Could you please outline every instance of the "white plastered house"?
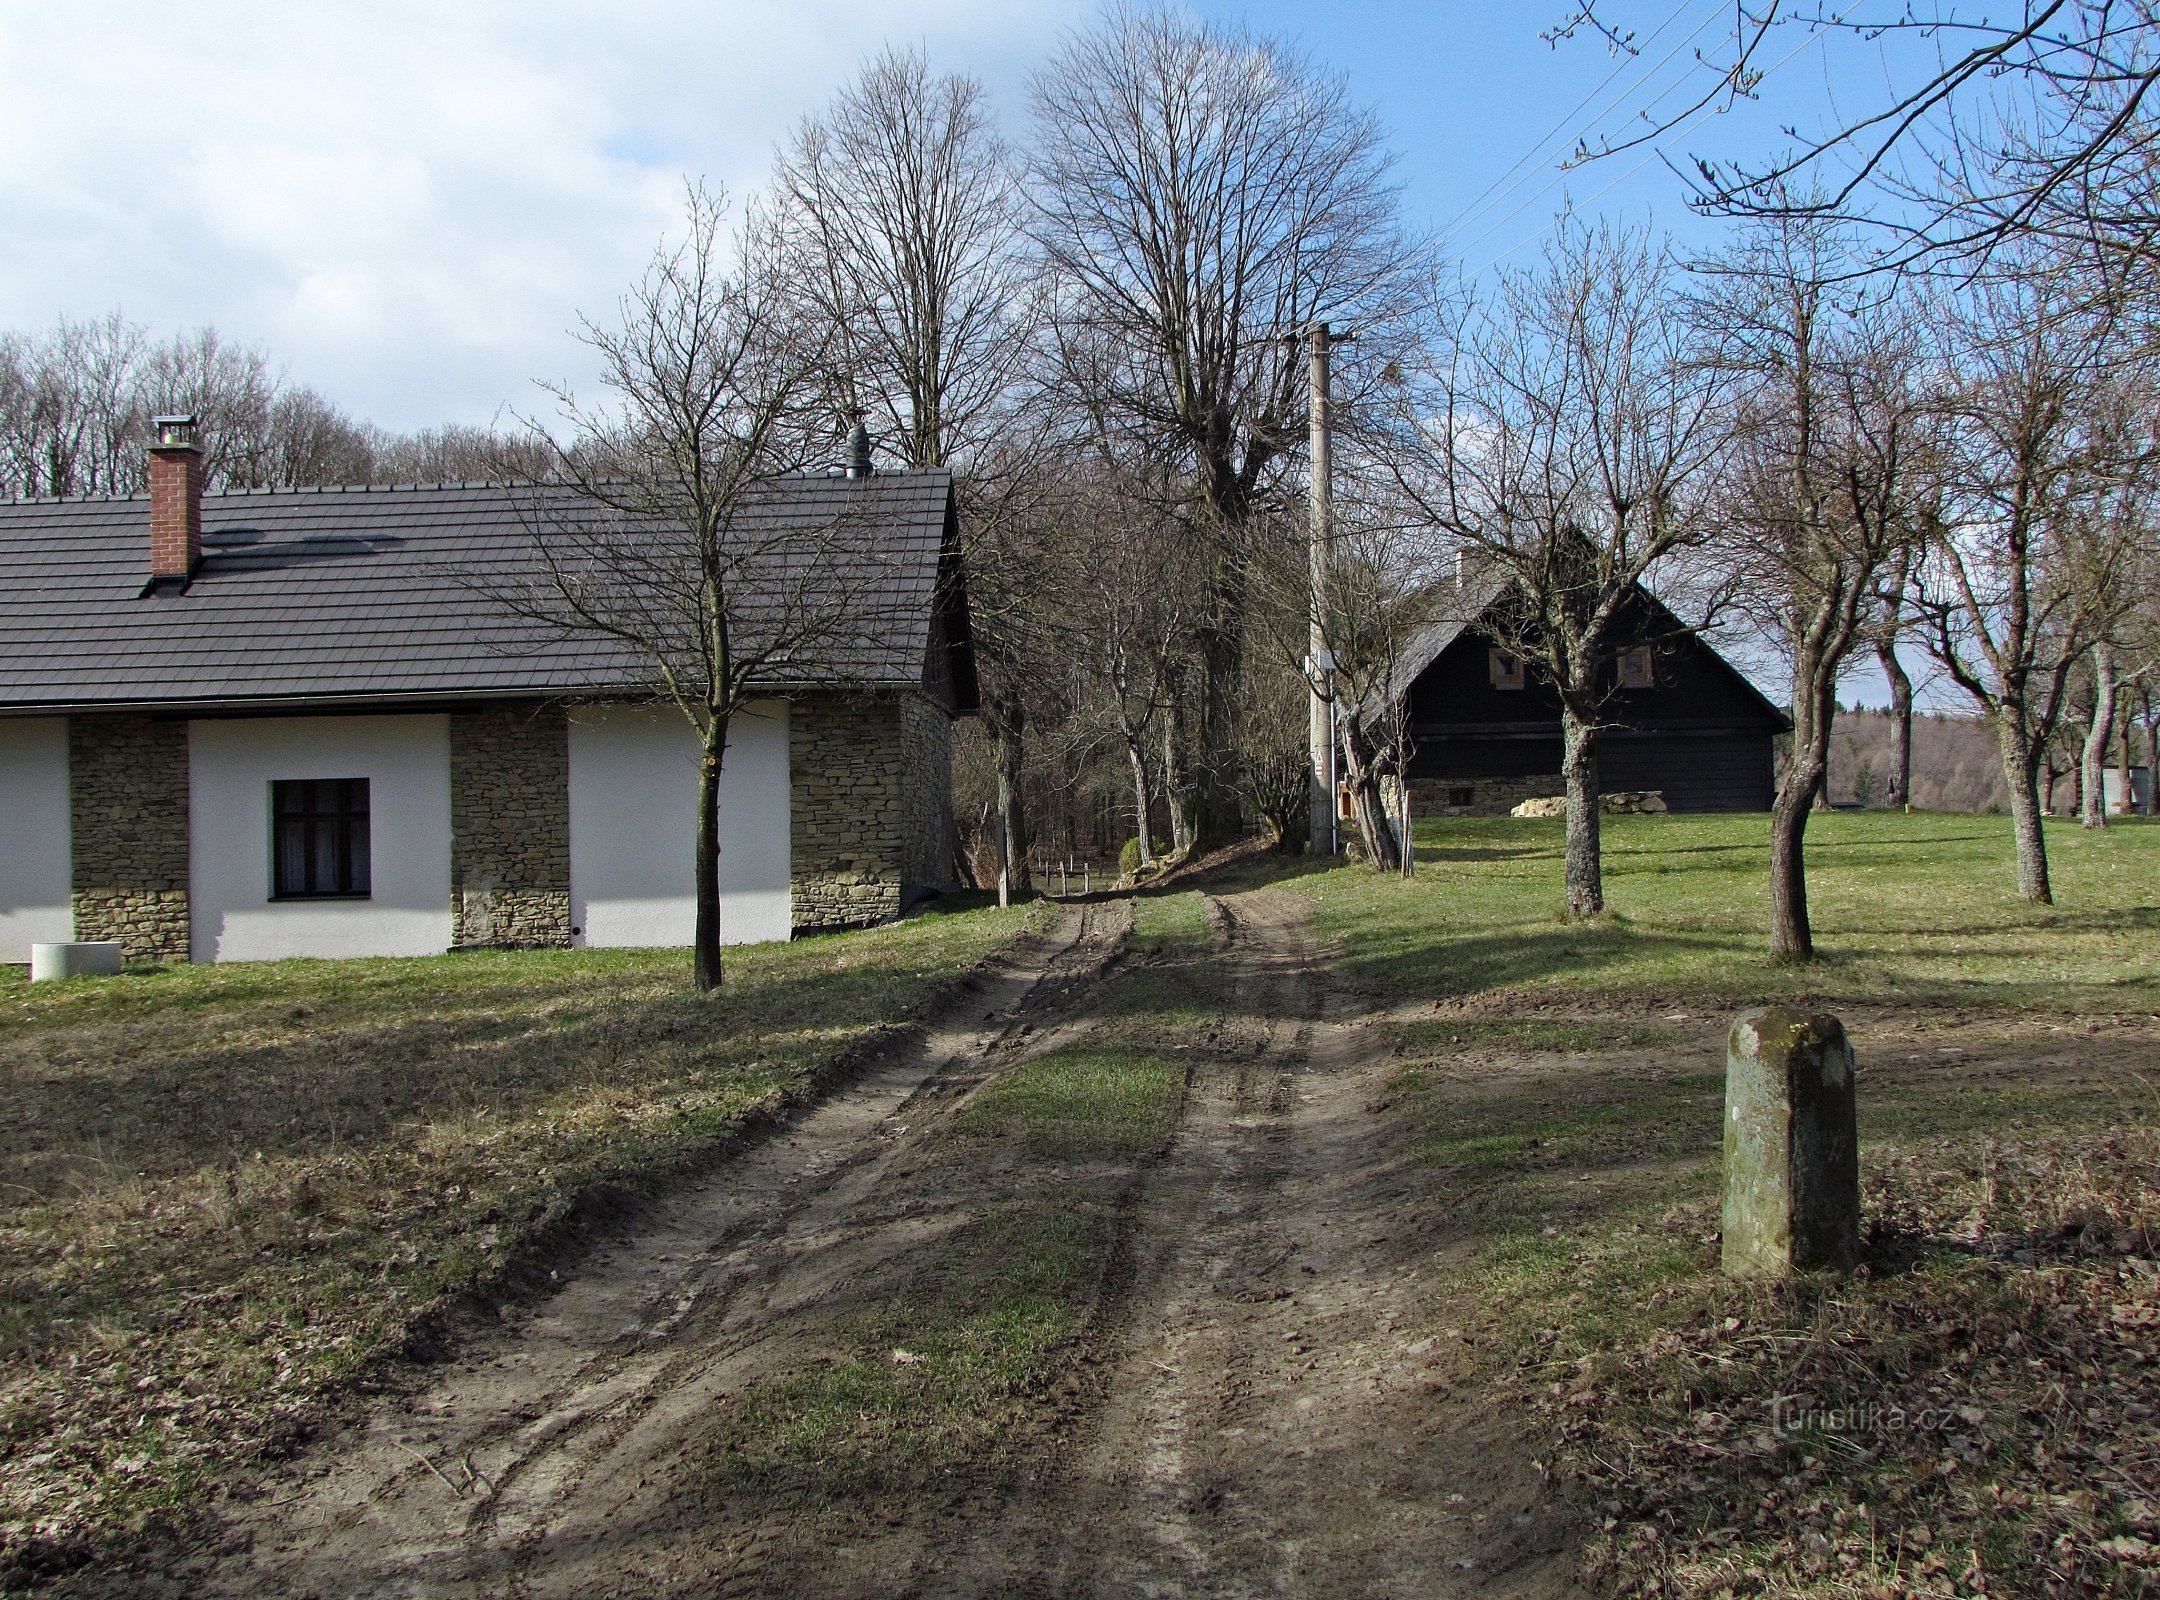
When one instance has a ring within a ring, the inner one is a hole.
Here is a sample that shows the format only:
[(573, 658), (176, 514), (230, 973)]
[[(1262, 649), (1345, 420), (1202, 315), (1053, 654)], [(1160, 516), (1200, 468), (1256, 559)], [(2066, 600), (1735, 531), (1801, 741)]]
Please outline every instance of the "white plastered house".
[[(645, 665), (606, 639), (545, 628), (500, 601), (539, 567), (535, 541), (580, 503), (548, 485), (457, 484), (204, 494), (197, 451), (176, 425), (153, 451), (146, 498), (0, 503), (0, 962), (24, 962), (33, 941), (119, 938), (132, 961), (431, 954), (462, 946), (678, 945), (691, 939), (697, 746), (687, 720), (653, 697)], [(766, 527), (850, 527), (824, 580), (848, 588), (851, 631), (815, 668), (775, 678), (732, 725), (721, 788), (722, 937), (740, 943), (886, 920), (951, 882), (950, 721), (975, 707), (975, 682), (949, 472), (870, 473), (863, 462), (847, 475), (774, 479), (761, 494)]]

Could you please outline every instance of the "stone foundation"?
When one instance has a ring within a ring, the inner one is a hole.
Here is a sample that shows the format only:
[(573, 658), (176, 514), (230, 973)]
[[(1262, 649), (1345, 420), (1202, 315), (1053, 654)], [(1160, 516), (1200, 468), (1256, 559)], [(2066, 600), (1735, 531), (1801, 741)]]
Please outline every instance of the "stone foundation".
[(1565, 781), (1559, 773), (1537, 775), (1462, 779), (1411, 779), (1413, 814), (1419, 816), (1443, 815), (1505, 816), (1525, 800), (1565, 795)]
[(453, 946), (567, 947), (571, 941), (567, 717), (561, 705), (504, 704), (453, 713), (450, 720), (452, 939)]
[(69, 724), (72, 903), (76, 941), (119, 940), (128, 961), (186, 961), (189, 956), (189, 765), (187, 723), (135, 715), (71, 716)]
[(903, 758), (894, 698), (865, 695), (821, 695), (793, 701), (790, 709), (792, 924), (797, 933), (863, 926), (893, 919), (902, 910)]

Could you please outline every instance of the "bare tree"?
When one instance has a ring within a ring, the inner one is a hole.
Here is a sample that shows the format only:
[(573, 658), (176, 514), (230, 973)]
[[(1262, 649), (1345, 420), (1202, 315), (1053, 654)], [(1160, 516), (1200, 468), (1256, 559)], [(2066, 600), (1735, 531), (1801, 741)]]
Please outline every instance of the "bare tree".
[(1912, 756), (1914, 684), (1898, 653), (1898, 645), (1909, 629), (1905, 610), (1916, 550), (1908, 545), (1897, 553), (1882, 584), (1873, 636), (1874, 655), (1890, 692), (1889, 714), (1892, 736), (1886, 803), (1894, 809), (1912, 809)]
[(1131, 483), (1131, 469), (1112, 462), (1082, 476), (1074, 473), (1063, 509), (1066, 533), (1059, 542), (1054, 611), (1064, 650), (1086, 669), (1090, 682), (1081, 709), (1091, 731), (1121, 751), (1129, 771), (1140, 864), (1152, 866), (1155, 856), (1151, 821), (1159, 793), (1161, 732), (1171, 713), (1174, 675), (1185, 645), (1192, 586), (1188, 570), (1192, 547), (1162, 515), (1160, 495)]
[[(1800, 215), (1866, 222), (1888, 235), (1872, 267), (1902, 268), (1934, 257), (1982, 257), (2015, 240), (2039, 238), (2095, 252), (2112, 267), (2150, 281), (2150, 241), (2160, 220), (2160, 131), (2149, 106), (2160, 71), (2160, 7), (2151, 0), (2016, 0), (2000, 14), (1963, 14), (1955, 7), (1917, 8), (1885, 0), (1829, 8), (1780, 0), (1742, 0), (1723, 43), (1701, 54), (1706, 69), (1700, 95), (1652, 111), (1629, 137), (1583, 145), (1576, 159), (1593, 159), (1656, 143), (1699, 113), (1760, 95), (1767, 74), (1812, 38), (1922, 43), (1927, 67), (1779, 155), (1727, 161), (1696, 159), (1686, 173), (1698, 209), (1727, 215)], [(1556, 32), (1592, 31), (1621, 49), (1633, 49), (1616, 5), (1591, 0)]]
[(1643, 585), (1676, 557), (1710, 538), (1707, 490), (1726, 438), (1719, 406), (1728, 377), (1701, 357), (1676, 297), (1669, 251), (1638, 236), (1571, 226), (1549, 247), (1539, 268), (1503, 274), (1495, 300), (1458, 299), (1402, 396), (1393, 465), (1416, 516), (1460, 543), (1472, 566), (1490, 575), (1499, 603), (1485, 625), (1500, 644), (1547, 678), (1559, 697), (1567, 810), (1566, 892), (1569, 915), (1592, 916), (1603, 909), (1596, 738), (1617, 685), (1614, 652), (1656, 640), (1623, 633), (1674, 626), (1644, 606)]
[(862, 629), (861, 590), (875, 578), (875, 555), (843, 520), (812, 522), (773, 514), (773, 479), (800, 466), (805, 412), (819, 405), (826, 333), (760, 259), (727, 264), (723, 198), (693, 185), (688, 194), (686, 237), (659, 248), (638, 284), (623, 298), (616, 326), (585, 322), (583, 339), (599, 357), (606, 399), (593, 403), (555, 390), (573, 439), (555, 452), (559, 488), (534, 492), (532, 544), (543, 577), (500, 598), (523, 614), (559, 631), (611, 640), (693, 727), (700, 745), (695, 843), (695, 983), (708, 991), (722, 981), (719, 879), (719, 787), (731, 724), (752, 697), (783, 683), (826, 677)]
[(0, 333), (0, 492), (29, 496), (87, 497), (143, 493), (145, 455), (155, 414), (195, 413), (206, 452), (205, 483), (214, 491), (369, 482), (538, 477), (549, 469), (550, 457), (526, 441), (488, 429), (454, 426), (402, 436), (353, 419), (313, 389), (287, 385), (260, 350), (228, 341), (211, 327), (160, 340), (116, 313), (87, 323), (63, 319), (45, 334)]
[(833, 387), (840, 408), (868, 414), (884, 445), (910, 466), (957, 465), (969, 564), (979, 576), (975, 640), (983, 673), (983, 717), (997, 771), (1002, 868), (1008, 888), (1026, 888), (1026, 826), (1020, 803), (1026, 724), (1026, 683), (1018, 669), (1026, 609), (1011, 591), (1032, 570), (1011, 549), (1011, 534), (1030, 522), (1036, 487), (1004, 478), (1036, 471), (1026, 451), (994, 447), (1010, 428), (1015, 390), (1032, 356), (1041, 298), (1022, 250), (1022, 209), (1014, 157), (995, 131), (982, 86), (967, 76), (933, 74), (921, 50), (885, 50), (821, 114), (804, 120), (776, 162), (772, 223), (793, 289), (833, 332)]
[(1367, 862), (1380, 871), (1402, 868), (1411, 846), (1389, 792), (1401, 797), (1409, 746), (1401, 713), (1407, 685), (1399, 668), (1409, 642), (1455, 591), (1431, 581), (1436, 566), (1430, 532), (1384, 489), (1385, 467), (1353, 458), (1350, 492), (1338, 499), (1328, 539), (1314, 563), (1305, 519), (1290, 507), (1272, 508), (1255, 521), (1251, 608), (1272, 669), (1305, 679), (1313, 619), (1332, 666), (1325, 681), (1338, 767)]
[(1926, 465), (1927, 407), (1915, 373), (1914, 341), (1881, 300), (1841, 303), (1829, 288), (1846, 258), (1839, 239), (1816, 219), (1779, 216), (1758, 226), (1726, 255), (1707, 265), (1715, 288), (1698, 302), (1721, 360), (1739, 380), (1732, 415), (1736, 444), (1724, 517), (1740, 593), (1758, 597), (1761, 623), (1783, 644), (1790, 673), (1791, 739), (1770, 812), (1770, 952), (1773, 960), (1801, 962), (1814, 955), (1806, 882), (1805, 834), (1812, 807), (1826, 802), (1837, 684), (1853, 653), (1866, 643), (1883, 578), (1928, 529), (1920, 473)]
[(933, 74), (921, 49), (885, 50), (820, 115), (803, 120), (775, 166), (776, 217), (793, 255), (794, 281), (833, 328), (842, 404), (870, 411), (873, 431), (910, 466), (941, 466), (967, 454), (1006, 405), (1028, 356), (1034, 295), (1020, 249), (1022, 210), (1013, 156), (996, 133), (981, 84), (969, 76)]
[(2118, 577), (2135, 548), (2151, 444), (2134, 380), (2118, 365), (2114, 321), (2058, 264), (2031, 254), (2017, 274), (1991, 277), (1954, 302), (1947, 321), (1952, 363), (1947, 425), (1945, 526), (1918, 578), (1930, 653), (1993, 724), (2002, 759), (2016, 838), (2018, 892), (2027, 900), (2052, 903), (2038, 780), (2063, 714), (2073, 671), (2126, 602)]
[(1072, 38), (1034, 78), (1036, 238), (1055, 284), (1062, 377), (1117, 441), (1182, 470), (1204, 565), (1193, 623), (1194, 762), (1178, 800), (1201, 844), (1221, 842), (1240, 828), (1234, 732), (1244, 645), (1244, 566), (1248, 528), (1285, 458), (1304, 437), (1303, 360), (1286, 338), (1321, 316), (1375, 331), (1402, 313), (1409, 252), (1397, 227), (1397, 199), (1377, 124), (1348, 101), (1342, 81), (1275, 42), (1159, 9), (1118, 6), (1095, 29)]

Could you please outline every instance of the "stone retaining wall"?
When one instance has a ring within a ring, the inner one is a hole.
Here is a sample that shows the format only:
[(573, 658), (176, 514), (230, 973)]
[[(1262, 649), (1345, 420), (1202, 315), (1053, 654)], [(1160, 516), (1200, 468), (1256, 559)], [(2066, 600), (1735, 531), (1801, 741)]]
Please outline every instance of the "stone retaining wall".
[(450, 720), (452, 943), (457, 946), (566, 947), (571, 941), (567, 717), (562, 705), (511, 703), (452, 713)]
[(189, 772), (187, 723), (138, 715), (76, 716), (69, 718), (71, 865), (75, 940), (119, 940), (127, 961), (185, 961), (189, 955)]

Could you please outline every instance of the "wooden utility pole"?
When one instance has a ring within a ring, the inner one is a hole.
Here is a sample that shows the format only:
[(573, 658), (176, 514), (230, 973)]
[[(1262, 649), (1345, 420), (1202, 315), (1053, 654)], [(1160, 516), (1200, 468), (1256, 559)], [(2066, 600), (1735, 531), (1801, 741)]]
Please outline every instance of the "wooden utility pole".
[(1330, 347), (1354, 336), (1333, 334), (1328, 323), (1315, 321), (1306, 331), (1309, 391), (1309, 633), (1306, 666), (1309, 689), (1310, 852), (1332, 856), (1339, 851), (1333, 694), (1333, 657), (1327, 645), (1324, 611), (1327, 567), (1332, 533), (1332, 496), (1330, 436)]

